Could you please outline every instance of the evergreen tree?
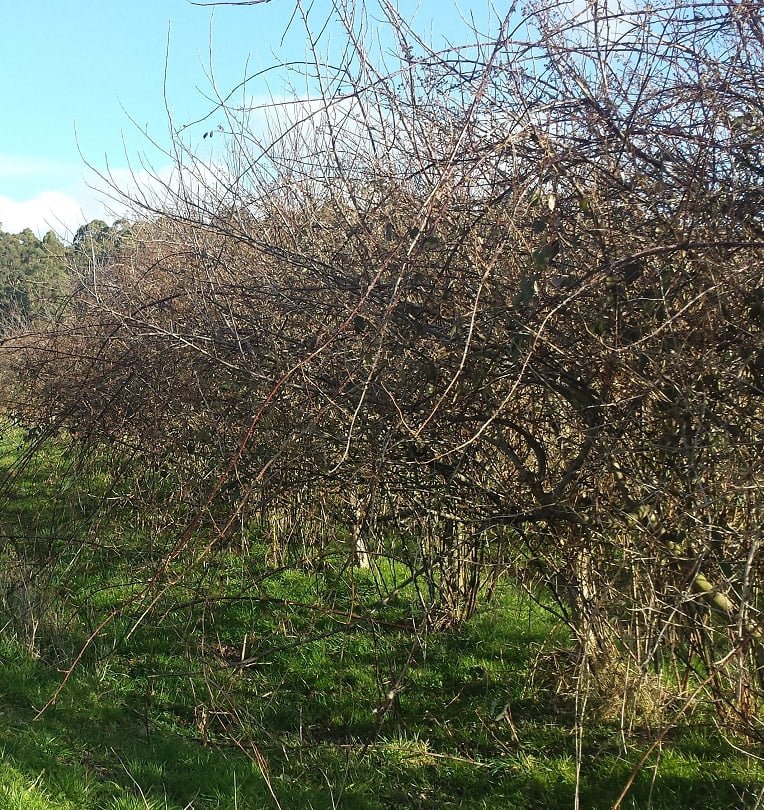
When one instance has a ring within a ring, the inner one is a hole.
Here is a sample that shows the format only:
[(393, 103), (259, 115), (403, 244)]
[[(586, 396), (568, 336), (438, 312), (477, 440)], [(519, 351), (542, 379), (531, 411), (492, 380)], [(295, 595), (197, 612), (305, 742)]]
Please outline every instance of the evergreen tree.
[(51, 230), (41, 240), (28, 228), (19, 233), (13, 234), (0, 231), (0, 325), (6, 329), (10, 323), (27, 320), (47, 310), (67, 292), (69, 286), (68, 261), (68, 249)]

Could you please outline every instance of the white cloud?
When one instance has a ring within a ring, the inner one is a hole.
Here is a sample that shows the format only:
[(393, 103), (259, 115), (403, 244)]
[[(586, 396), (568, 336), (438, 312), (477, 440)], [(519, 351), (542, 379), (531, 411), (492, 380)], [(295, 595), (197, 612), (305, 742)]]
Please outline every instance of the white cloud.
[[(99, 172), (82, 163), (50, 160), (44, 157), (0, 153), (0, 230), (15, 233), (27, 228), (40, 235), (50, 230), (69, 240), (81, 225), (95, 218), (110, 222), (124, 216), (145, 216), (153, 210), (169, 210), (185, 205), (203, 204), (211, 198), (220, 204), (226, 204), (228, 194), (234, 197), (246, 183), (250, 164), (261, 158), (263, 146), (283, 138), (282, 150), (312, 153), (329, 121), (351, 132), (357, 111), (352, 101), (344, 100), (326, 106), (320, 99), (260, 96), (247, 99), (246, 106), (236, 111), (245, 126), (246, 138), (231, 139), (231, 134), (218, 130), (217, 122), (203, 122), (187, 131), (176, 156), (180, 165), (167, 165), (168, 154), (154, 167), (138, 156), (132, 168), (124, 155), (120, 165), (108, 166)], [(202, 137), (213, 130), (216, 138)]]
[(108, 198), (109, 208), (114, 217), (149, 217), (156, 212), (192, 209), (211, 200), (222, 200), (231, 179), (225, 168), (210, 160), (202, 160), (190, 154), (182, 155), (183, 161), (179, 166), (164, 166), (156, 169), (146, 167), (136, 170), (129, 168), (114, 168), (94, 182), (96, 196), (102, 188), (101, 196)]
[(658, 7), (673, 5), (674, 0), (657, 0), (654, 5), (641, 4), (635, 0), (563, 0), (554, 9), (564, 22), (563, 26), (580, 39), (585, 39), (588, 46), (635, 46), (639, 44), (639, 36), (645, 22)]
[(70, 239), (81, 225), (94, 219), (102, 219), (109, 222), (126, 215), (131, 207), (128, 202), (120, 198), (117, 189), (121, 189), (125, 195), (140, 199), (141, 192), (156, 196), (162, 180), (169, 178), (169, 170), (164, 170), (155, 177), (145, 171), (134, 173), (124, 168), (116, 169), (110, 174), (114, 188), (110, 188), (108, 181), (81, 165), (61, 163), (22, 156), (0, 154), (0, 230), (16, 233), (28, 228), (40, 236), (51, 229), (64, 239)]
[[(11, 193), (0, 194), (0, 230), (16, 233), (28, 228), (40, 236), (52, 229), (64, 240), (70, 240), (81, 225), (94, 219), (101, 219), (110, 222), (122, 217), (150, 215), (151, 211), (170, 210), (184, 201), (192, 203), (204, 199), (214, 189), (219, 192), (223, 187), (224, 170), (213, 163), (189, 160), (181, 169), (167, 166), (155, 170), (146, 168), (138, 170), (117, 166), (101, 175), (91, 171), (83, 180), (83, 169), (68, 175), (64, 172), (41, 174), (50, 187), (27, 196)], [(0, 155), (0, 182), (22, 165), (32, 168), (33, 162), (22, 160), (15, 162), (7, 156)], [(17, 178), (31, 180), (33, 172), (18, 172)], [(19, 184), (13, 183), (14, 192)]]
[(51, 190), (42, 192), (29, 199), (17, 200), (4, 196), (0, 196), (0, 228), (7, 232), (16, 233), (28, 228), (39, 235), (52, 230), (67, 238), (72, 233), (82, 224), (97, 215), (92, 208), (89, 212), (84, 209), (82, 202), (63, 192)]
[[(111, 222), (120, 217), (147, 216), (156, 211), (198, 206), (234, 204), (247, 184), (253, 163), (287, 154), (302, 154), (312, 158), (325, 139), (328, 125), (340, 126), (347, 135), (359, 128), (357, 101), (345, 99), (327, 105), (319, 99), (251, 97), (246, 106), (231, 112), (240, 116), (244, 135), (237, 135), (212, 122), (203, 122), (187, 129), (175, 145), (175, 154), (165, 153), (154, 167), (145, 157), (137, 156), (132, 167), (126, 154), (118, 165), (102, 167), (24, 155), (0, 154), (0, 229), (14, 233), (28, 228), (40, 236), (50, 229), (69, 240), (81, 225), (95, 218)], [(275, 141), (280, 146), (272, 151), (266, 147)], [(178, 163), (174, 166), (167, 164), (174, 157)]]
[(64, 160), (54, 160), (40, 156), (0, 153), (0, 230), (16, 233), (28, 228), (40, 236), (51, 229), (64, 238), (70, 238), (80, 225), (95, 218), (108, 219), (108, 206), (102, 196), (89, 187), (83, 176), (86, 169), (81, 163)]

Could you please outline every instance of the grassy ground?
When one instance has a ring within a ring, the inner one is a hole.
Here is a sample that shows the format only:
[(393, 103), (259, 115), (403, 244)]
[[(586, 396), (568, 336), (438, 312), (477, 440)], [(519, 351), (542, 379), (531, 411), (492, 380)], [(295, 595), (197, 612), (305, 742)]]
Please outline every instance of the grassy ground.
[[(142, 534), (104, 528), (88, 546), (76, 541), (88, 519), (89, 502), (59, 474), (67, 459), (52, 454), (8, 484), (5, 504), (0, 647), (0, 810), (203, 808), (544, 808), (573, 807), (577, 778), (577, 735), (572, 704), (550, 690), (550, 658), (538, 654), (565, 645), (565, 636), (533, 602), (507, 587), (472, 622), (456, 631), (425, 635), (413, 631), (410, 591), (404, 588), (371, 618), (368, 606), (377, 600), (379, 583), (369, 572), (349, 570), (329, 555), (321, 569), (275, 570), (264, 565), (265, 549), (253, 544), (244, 552), (221, 554), (174, 586), (171, 577), (184, 563), (165, 573), (169, 585), (143, 620), (142, 582), (150, 568)], [(638, 775), (624, 808), (752, 808), (764, 782), (764, 769), (719, 738), (712, 725), (698, 715), (691, 725), (670, 733)], [(589, 722), (579, 739), (581, 808), (610, 808), (657, 729), (637, 727), (625, 738), (618, 722)], [(127, 604), (89, 647), (53, 705), (37, 716), (66, 678), (66, 669), (93, 629), (121, 604)], [(5, 456), (7, 470), (20, 451), (8, 442)], [(392, 566), (383, 575), (389, 583), (403, 575)], [(540, 659), (546, 662), (534, 680), (531, 673)]]

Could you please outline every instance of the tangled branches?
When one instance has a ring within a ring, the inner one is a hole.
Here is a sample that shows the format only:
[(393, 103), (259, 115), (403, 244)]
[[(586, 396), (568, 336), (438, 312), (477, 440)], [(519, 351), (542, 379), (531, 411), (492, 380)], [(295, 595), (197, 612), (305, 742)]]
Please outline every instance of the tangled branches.
[[(349, 7), (338, 12), (348, 45), (344, 64), (328, 74), (317, 57), (321, 94), (271, 119), (278, 134), (265, 144), (245, 113), (227, 106), (229, 162), (190, 172), (156, 210), (142, 199), (142, 219), (119, 250), (89, 271), (67, 317), (45, 335), (19, 337), (17, 355), (27, 417), (64, 427), (74, 438), (163, 471), (172, 483), (167, 501), (212, 516), (221, 542), (254, 521), (272, 535), (275, 556), (287, 559), (294, 546), (318, 559), (330, 537), (344, 536), (349, 562), (370, 565), (394, 557), (426, 584), (433, 622), (464, 620), (504, 571), (550, 596), (575, 634), (586, 666), (621, 660), (643, 672), (671, 665), (681, 682), (698, 678), (715, 691), (728, 717), (760, 737), (756, 709), (762, 697), (760, 554), (764, 369), (762, 298), (764, 115), (760, 27), (747, 5), (670, 3), (599, 16), (596, 3), (578, 20), (558, 8), (534, 11), (520, 28), (513, 16), (466, 48), (437, 51), (425, 44), (386, 3), (387, 23), (401, 54), (394, 71), (376, 67)], [(177, 153), (190, 155), (179, 136)]]

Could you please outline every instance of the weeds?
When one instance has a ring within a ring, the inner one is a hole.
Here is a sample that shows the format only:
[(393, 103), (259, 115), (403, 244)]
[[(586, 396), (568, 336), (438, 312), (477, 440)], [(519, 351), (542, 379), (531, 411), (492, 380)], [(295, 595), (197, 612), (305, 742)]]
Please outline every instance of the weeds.
[[(440, 633), (418, 624), (416, 585), (407, 570), (391, 559), (367, 569), (347, 566), (327, 548), (322, 567), (273, 567), (266, 545), (251, 536), (247, 551), (222, 549), (192, 575), (162, 590), (148, 614), (133, 602), (153, 569), (153, 558), (140, 555), (147, 538), (123, 530), (124, 510), (97, 521), (97, 542), (88, 523), (85, 493), (109, 484), (83, 475), (65, 487), (55, 484), (62, 456), (53, 448), (42, 452), (34, 485), (17, 476), (13, 518), (29, 537), (47, 537), (48, 551), (42, 561), (33, 542), (22, 569), (16, 540), (5, 545), (5, 630), (0, 637), (3, 678), (0, 688), (0, 808), (202, 810), (206, 808), (356, 808), (429, 807), (538, 808), (570, 805), (578, 785), (582, 807), (609, 808), (652, 738), (650, 730), (603, 711), (585, 718), (576, 738), (576, 717), (555, 662), (570, 647), (567, 633), (533, 600), (504, 584), (470, 622)], [(638, 773), (625, 807), (730, 807), (743, 795), (753, 808), (764, 774), (763, 766), (713, 738), (697, 716), (692, 724), (671, 730)], [(53, 705), (37, 720), (32, 719), (61, 685), (61, 663), (76, 654), (91, 629), (113, 613), (114, 618), (87, 651)], [(84, 534), (76, 539), (77, 567), (66, 532), (52, 532), (51, 514), (66, 515)], [(6, 469), (22, 445), (5, 442)], [(11, 590), (14, 575), (22, 581), (15, 596)]]

